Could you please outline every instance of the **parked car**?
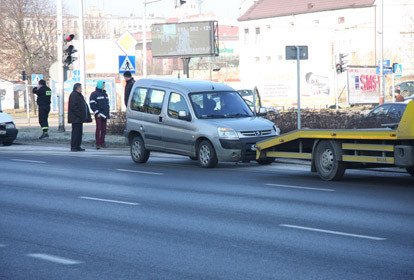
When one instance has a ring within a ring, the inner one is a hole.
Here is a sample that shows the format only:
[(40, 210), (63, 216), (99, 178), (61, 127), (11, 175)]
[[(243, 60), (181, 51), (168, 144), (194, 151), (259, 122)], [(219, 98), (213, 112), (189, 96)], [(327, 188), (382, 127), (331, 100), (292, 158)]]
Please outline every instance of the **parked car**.
[(1, 111), (0, 112), (0, 143), (1, 143), (5, 146), (13, 145), (12, 144), (16, 138), (18, 133), (18, 131), (11, 116), (8, 114)]
[(395, 102), (391, 103), (386, 103), (379, 105), (374, 108), (367, 114), (367, 118), (374, 118), (379, 120), (383, 126), (389, 126), (395, 128), (398, 124), (406, 108), (408, 102)]
[[(414, 81), (404, 81), (406, 82), (402, 82), (395, 85), (395, 88), (396, 90), (399, 89), (402, 95), (405, 97), (412, 95), (414, 95)], [(392, 87), (390, 87), (390, 93), (392, 96)]]
[[(173, 78), (175, 79), (143, 79), (136, 81), (132, 89), (127, 108), (127, 124), (125, 133), (130, 145), (132, 160), (138, 163), (144, 163), (148, 160), (151, 151), (156, 151), (189, 156), (192, 160), (198, 160), (202, 167), (215, 167), (219, 161), (246, 162), (255, 159), (255, 143), (262, 140), (278, 135), (280, 131), (271, 121), (255, 116), (238, 92), (225, 84), (206, 81)], [(260, 159), (258, 164), (270, 164), (274, 159)]]

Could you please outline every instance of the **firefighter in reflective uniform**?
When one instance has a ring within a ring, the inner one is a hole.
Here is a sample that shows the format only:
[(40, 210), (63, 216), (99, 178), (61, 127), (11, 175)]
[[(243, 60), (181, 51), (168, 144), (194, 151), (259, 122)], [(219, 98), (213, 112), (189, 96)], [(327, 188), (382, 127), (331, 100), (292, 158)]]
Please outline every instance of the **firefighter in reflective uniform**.
[(38, 81), (38, 86), (33, 88), (33, 93), (37, 95), (37, 102), (39, 114), (38, 115), (39, 119), (39, 123), (41, 127), (42, 131), (42, 135), (38, 138), (40, 139), (44, 139), (43, 138), (49, 137), (48, 130), (49, 129), (48, 118), (50, 110), (51, 98), (51, 94), (52, 92), (50, 88), (46, 85), (46, 81), (42, 79)]

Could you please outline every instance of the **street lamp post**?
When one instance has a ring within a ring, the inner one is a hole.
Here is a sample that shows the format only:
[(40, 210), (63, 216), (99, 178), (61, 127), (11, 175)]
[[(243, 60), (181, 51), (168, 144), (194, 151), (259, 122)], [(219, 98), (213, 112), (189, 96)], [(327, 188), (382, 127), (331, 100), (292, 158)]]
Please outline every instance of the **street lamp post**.
[(142, 56), (143, 62), (142, 60), (143, 76), (144, 78), (147, 77), (147, 46), (146, 30), (147, 32), (146, 25), (147, 25), (146, 20), (146, 7), (149, 3), (150, 4), (161, 1), (162, 0), (158, 0), (148, 1), (144, 0), (143, 3), (143, 15), (142, 34), (142, 52), (143, 52)]

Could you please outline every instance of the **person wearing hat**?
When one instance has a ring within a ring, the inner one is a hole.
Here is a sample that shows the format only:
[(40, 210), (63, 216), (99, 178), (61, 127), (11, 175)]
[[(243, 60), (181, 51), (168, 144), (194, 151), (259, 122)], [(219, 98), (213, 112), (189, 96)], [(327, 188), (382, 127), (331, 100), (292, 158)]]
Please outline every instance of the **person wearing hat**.
[(81, 147), (83, 130), (83, 123), (87, 123), (92, 122), (91, 116), (88, 105), (84, 99), (84, 97), (82, 94), (82, 85), (79, 83), (75, 83), (72, 93), (70, 94), (68, 108), (68, 123), (72, 123), (71, 144), (71, 151), (74, 152), (85, 151), (85, 149)]
[(110, 117), (109, 109), (110, 111), (109, 103), (109, 99), (107, 94), (105, 90), (105, 82), (99, 79), (97, 82), (95, 91), (91, 93), (89, 102), (91, 110), (92, 110), (95, 116), (96, 126), (95, 141), (96, 139), (96, 149), (104, 148), (106, 147), (105, 140), (106, 131), (107, 125), (107, 121)]
[(124, 102), (126, 107), (128, 102), (129, 96), (135, 81), (133, 77), (132, 76), (130, 71), (125, 71), (123, 75), (126, 82), (124, 94)]
[(49, 137), (48, 131), (49, 127), (48, 122), (48, 116), (50, 111), (51, 97), (52, 92), (50, 88), (46, 85), (46, 81), (42, 79), (38, 81), (38, 86), (33, 88), (33, 93), (37, 95), (37, 103), (39, 112), (38, 116), (40, 125), (42, 130), (42, 134), (39, 138), (39, 139), (43, 139), (44, 138)]

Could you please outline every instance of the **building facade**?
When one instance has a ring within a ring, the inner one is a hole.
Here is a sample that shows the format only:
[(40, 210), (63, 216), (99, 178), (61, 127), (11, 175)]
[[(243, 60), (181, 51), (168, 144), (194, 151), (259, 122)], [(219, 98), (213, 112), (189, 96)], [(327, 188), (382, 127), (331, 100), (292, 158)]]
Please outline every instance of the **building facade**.
[(240, 77), (243, 82), (257, 85), (266, 106), (295, 107), (297, 102), (297, 60), (286, 60), (286, 46), (308, 46), (308, 60), (300, 60), (300, 93), (303, 106), (314, 108), (326, 107), (335, 104), (338, 95), (346, 99), (348, 82), (346, 71), (338, 75), (336, 68), (340, 55), (346, 55), (347, 65), (364, 66), (376, 66), (383, 52), (383, 59), (404, 64), (404, 76), (414, 75), (413, 50), (414, 2), (405, 0), (384, 0), (384, 24), (383, 49), (381, 53), (381, 13), (377, 1), (371, 0), (311, 1), (298, 0), (284, 1), (258, 0), (239, 18), (240, 42)]

